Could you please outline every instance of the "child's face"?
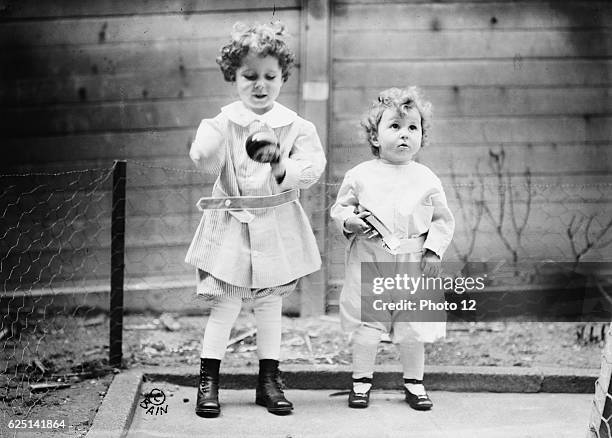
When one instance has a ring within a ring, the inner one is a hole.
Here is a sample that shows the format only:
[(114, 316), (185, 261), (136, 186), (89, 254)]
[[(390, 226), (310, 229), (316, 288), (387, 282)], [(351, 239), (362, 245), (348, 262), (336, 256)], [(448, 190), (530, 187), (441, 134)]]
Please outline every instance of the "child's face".
[(421, 147), (422, 136), (421, 119), (419, 111), (415, 108), (408, 109), (404, 114), (400, 114), (395, 108), (387, 108), (383, 113), (378, 127), (376, 140), (372, 143), (379, 148), (379, 156), (382, 160), (391, 164), (406, 164), (414, 157)]
[(236, 85), (239, 96), (246, 107), (257, 114), (263, 114), (271, 109), (280, 92), (283, 82), (282, 75), (282, 71), (277, 58), (273, 56), (267, 56), (263, 57), (251, 54), (248, 54), (243, 60), (242, 66), (236, 70)]

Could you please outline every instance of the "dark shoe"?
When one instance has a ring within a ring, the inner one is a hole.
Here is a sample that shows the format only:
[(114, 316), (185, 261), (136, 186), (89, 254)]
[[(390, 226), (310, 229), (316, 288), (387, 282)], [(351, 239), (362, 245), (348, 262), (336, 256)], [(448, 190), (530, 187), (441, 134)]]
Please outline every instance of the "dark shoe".
[[(433, 407), (433, 403), (427, 394), (423, 395), (416, 395), (412, 393), (404, 386), (405, 396), (405, 400), (413, 409), (422, 411), (429, 410)], [(424, 382), (422, 380), (410, 379), (404, 379), (404, 383), (413, 384), (421, 384)]]
[(278, 415), (285, 415), (290, 414), (293, 409), (293, 404), (286, 399), (283, 392), (283, 384), (280, 375), (278, 360), (266, 359), (259, 360), (259, 371), (258, 382), (256, 390), (256, 404), (266, 407), (269, 412)]
[(353, 386), (349, 394), (348, 401), (348, 406), (351, 408), (367, 408), (369, 404), (370, 393), (371, 387), (367, 392), (363, 393), (356, 393), (354, 390), (354, 383), (372, 383), (372, 378), (364, 377), (365, 378), (353, 379)]
[(200, 379), (197, 394), (197, 398), (195, 411), (198, 416), (207, 418), (216, 417), (220, 414), (220, 405), (218, 400), (219, 378), (219, 374), (220, 360), (212, 359), (207, 359), (201, 358)]

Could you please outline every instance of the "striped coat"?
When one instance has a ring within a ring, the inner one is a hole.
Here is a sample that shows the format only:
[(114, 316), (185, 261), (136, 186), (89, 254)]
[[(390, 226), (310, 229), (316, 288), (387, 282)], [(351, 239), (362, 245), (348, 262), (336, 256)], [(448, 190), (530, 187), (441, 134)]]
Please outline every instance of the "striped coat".
[[(257, 115), (246, 108), (240, 100), (222, 108), (221, 113), (214, 118), (202, 120), (190, 150), (190, 156), (201, 171), (218, 175), (213, 188), (212, 197), (270, 195), (293, 189), (305, 189), (314, 184), (323, 172), (326, 162), (322, 146), (313, 124), (276, 102), (273, 109), (262, 115)], [(200, 269), (200, 279), (212, 276), (231, 287), (254, 289), (268, 288), (286, 284), (320, 269), (321, 259), (309, 221), (298, 200), (276, 207), (234, 212), (223, 210), (205, 210), (190, 246), (185, 261)], [(269, 164), (255, 162), (248, 157), (244, 145), (249, 132), (249, 125), (255, 122), (263, 122), (273, 129), (281, 144), (281, 153), (286, 164), (286, 176), (280, 185), (275, 181)]]

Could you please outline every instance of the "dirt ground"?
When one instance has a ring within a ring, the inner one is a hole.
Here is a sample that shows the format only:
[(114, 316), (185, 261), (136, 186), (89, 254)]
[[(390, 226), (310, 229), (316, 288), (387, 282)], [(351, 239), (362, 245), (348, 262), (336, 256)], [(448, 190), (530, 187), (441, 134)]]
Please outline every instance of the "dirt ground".
[[(107, 363), (109, 325), (107, 315), (90, 315), (83, 316), (58, 317), (13, 325), (14, 331), (5, 338), (0, 365), (0, 436), (65, 437), (84, 436), (90, 426), (115, 372)], [(486, 323), (448, 323), (446, 340), (426, 346), (426, 363), (432, 365), (499, 366), (600, 368), (602, 341), (584, 342), (585, 335), (579, 336), (580, 325), (575, 323), (509, 322)], [(178, 316), (165, 314), (160, 316), (148, 315), (127, 315), (124, 320), (123, 346), (125, 367), (186, 365), (198, 369), (202, 337), (206, 316)], [(350, 353), (336, 315), (311, 318), (283, 318), (282, 363), (350, 365)], [(236, 323), (223, 366), (257, 366), (255, 329), (253, 314), (243, 312)], [(33, 420), (64, 419), (65, 428), (51, 431), (39, 428), (18, 431), (8, 427), (10, 420)], [(399, 363), (396, 347), (389, 343), (381, 343), (376, 363)], [(44, 391), (31, 391), (39, 383), (63, 384), (69, 387)], [(600, 327), (596, 327), (595, 338), (599, 335)]]

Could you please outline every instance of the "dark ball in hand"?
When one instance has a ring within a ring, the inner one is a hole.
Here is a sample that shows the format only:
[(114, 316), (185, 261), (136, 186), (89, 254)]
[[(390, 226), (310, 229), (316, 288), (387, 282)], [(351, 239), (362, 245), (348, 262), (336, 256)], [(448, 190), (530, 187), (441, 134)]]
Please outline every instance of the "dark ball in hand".
[(276, 138), (273, 133), (265, 132), (256, 132), (248, 136), (245, 145), (246, 151), (248, 155), (252, 160), (264, 163), (278, 162), (280, 156), (280, 148)]

